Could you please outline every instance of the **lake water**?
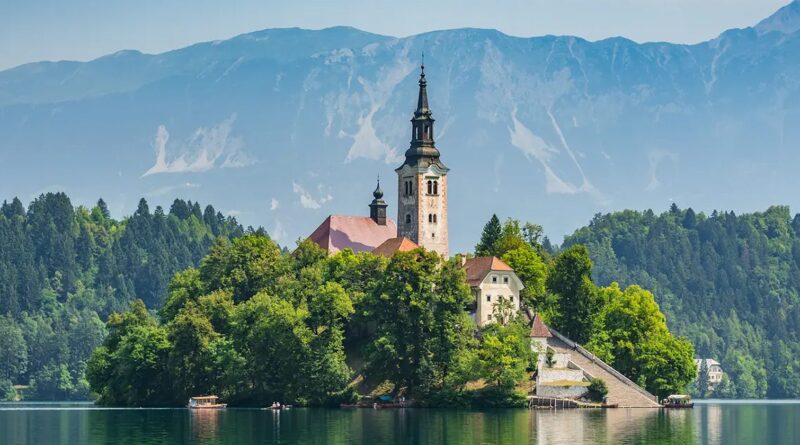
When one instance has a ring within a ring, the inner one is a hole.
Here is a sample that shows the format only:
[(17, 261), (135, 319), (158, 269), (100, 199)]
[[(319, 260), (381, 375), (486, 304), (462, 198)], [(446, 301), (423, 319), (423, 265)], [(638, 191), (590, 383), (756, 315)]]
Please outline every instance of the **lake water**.
[(106, 409), (87, 404), (40, 404), (36, 403), (0, 404), (0, 443), (9, 445), (24, 444), (253, 444), (573, 444), (589, 443), (610, 444), (800, 444), (800, 401), (752, 401), (720, 402), (710, 401), (699, 404), (691, 410), (628, 409), (592, 410), (508, 410), (474, 411), (411, 409), (399, 410), (381, 410), (295, 409), (283, 412), (243, 409), (200, 412), (183, 409)]

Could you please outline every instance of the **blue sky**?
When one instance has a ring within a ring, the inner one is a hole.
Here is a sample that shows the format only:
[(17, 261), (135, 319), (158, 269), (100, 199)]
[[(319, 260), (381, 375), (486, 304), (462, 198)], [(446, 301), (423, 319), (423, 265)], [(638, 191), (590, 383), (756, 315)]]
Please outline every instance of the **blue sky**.
[(437, 29), (464, 27), (495, 28), (512, 35), (533, 36), (548, 34), (576, 35), (592, 40), (620, 35), (638, 41), (663, 41), (691, 43), (713, 38), (725, 29), (753, 25), (786, 4), (788, 0), (435, 0), (420, 1), (350, 0), (344, 1), (196, 0), (4, 0), (0, 4), (0, 69), (38, 60), (87, 60), (122, 49), (137, 49), (145, 52), (156, 53), (202, 41), (228, 38), (238, 34), (265, 28), (294, 26), (315, 29), (338, 25), (349, 25), (368, 31), (389, 35), (404, 36)]

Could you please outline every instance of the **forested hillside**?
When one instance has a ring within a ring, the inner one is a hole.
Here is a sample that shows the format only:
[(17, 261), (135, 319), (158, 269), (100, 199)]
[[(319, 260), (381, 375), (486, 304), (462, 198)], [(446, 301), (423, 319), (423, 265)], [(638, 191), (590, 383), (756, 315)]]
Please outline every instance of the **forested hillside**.
[(225, 217), (211, 206), (203, 208), (197, 203), (175, 200), (168, 213), (158, 206), (151, 212), (146, 201), (141, 199), (136, 213), (122, 220), (112, 219), (102, 198), (93, 209), (73, 206), (64, 193), (42, 195), (25, 208), (20, 200), (4, 201), (0, 210), (0, 399), (12, 393), (11, 384), (30, 384), (27, 397), (43, 399), (88, 398), (88, 385), (84, 378), (85, 364), (91, 353), (103, 340), (106, 334), (104, 322), (111, 313), (128, 307), (130, 301), (139, 297), (151, 308), (162, 306), (168, 282), (177, 271), (197, 264), (218, 237), (230, 238), (242, 235), (243, 229), (234, 218)]
[(671, 330), (686, 336), (694, 343), (698, 356), (717, 358), (732, 379), (718, 389), (716, 396), (731, 397), (800, 397), (800, 238), (800, 215), (792, 216), (788, 207), (772, 207), (762, 213), (737, 215), (732, 212), (714, 212), (709, 216), (673, 205), (670, 210), (658, 216), (649, 210), (644, 212), (626, 211), (596, 216), (590, 224), (566, 238), (565, 245), (586, 244), (594, 264), (593, 279), (602, 286), (617, 281), (623, 286), (635, 283), (653, 291), (668, 320)]

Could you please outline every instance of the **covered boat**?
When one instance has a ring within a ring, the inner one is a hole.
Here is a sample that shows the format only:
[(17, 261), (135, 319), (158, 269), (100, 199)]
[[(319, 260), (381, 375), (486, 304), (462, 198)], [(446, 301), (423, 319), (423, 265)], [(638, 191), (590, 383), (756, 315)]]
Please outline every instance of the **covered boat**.
[(210, 395), (206, 396), (201, 396), (191, 397), (188, 403), (187, 407), (191, 409), (222, 409), (226, 408), (227, 404), (219, 403), (219, 397), (214, 395)]
[(667, 397), (663, 402), (663, 406), (667, 408), (693, 408), (694, 404), (690, 396), (681, 394), (675, 394)]

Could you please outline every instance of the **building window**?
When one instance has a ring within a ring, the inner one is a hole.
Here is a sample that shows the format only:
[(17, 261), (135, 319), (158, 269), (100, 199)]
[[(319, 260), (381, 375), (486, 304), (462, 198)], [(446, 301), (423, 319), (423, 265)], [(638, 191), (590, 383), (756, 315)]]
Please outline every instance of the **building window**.
[(434, 195), (438, 195), (438, 181), (433, 181), (433, 193)]
[(429, 180), (427, 182), (427, 193), (430, 194), (428, 195), (433, 194), (433, 181)]
[(432, 233), (431, 236), (431, 238), (435, 238), (435, 233)]
[(424, 128), (424, 132), (426, 139), (430, 137), (429, 130), (429, 125), (427, 124), (425, 124)]
[(512, 295), (513, 296), (509, 296), (510, 302), (512, 302), (513, 304), (514, 300), (514, 296)]
[(410, 214), (406, 214), (405, 219), (406, 224), (410, 224), (411, 222), (411, 216)]
[(492, 281), (493, 283), (497, 283), (497, 276), (492, 276)]
[(492, 320), (492, 314), (488, 314), (487, 316), (487, 320)]
[(509, 282), (509, 277), (505, 276), (503, 279), (503, 282), (506, 284), (510, 283)]
[(433, 223), (437, 223), (437, 215), (435, 214), (433, 214)]
[(486, 300), (487, 302), (491, 302), (491, 295), (486, 295)]

